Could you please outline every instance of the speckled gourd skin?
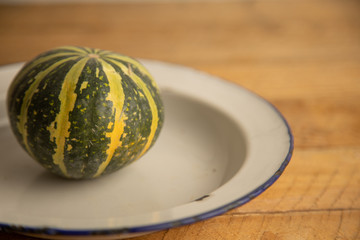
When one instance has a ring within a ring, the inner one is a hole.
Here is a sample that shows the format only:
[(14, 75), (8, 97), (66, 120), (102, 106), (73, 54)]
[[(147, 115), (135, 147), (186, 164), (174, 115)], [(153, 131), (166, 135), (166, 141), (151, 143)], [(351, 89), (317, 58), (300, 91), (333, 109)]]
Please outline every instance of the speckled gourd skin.
[(113, 172), (125, 166), (142, 156), (154, 143), (158, 137), (163, 124), (164, 116), (163, 106), (158, 87), (146, 69), (137, 61), (129, 57), (108, 51), (81, 47), (65, 46), (48, 51), (40, 55), (28, 63), (22, 68), (13, 81), (8, 91), (7, 102), (8, 111), (11, 127), (18, 141), (30, 156), (51, 172), (64, 177), (73, 179), (92, 178)]

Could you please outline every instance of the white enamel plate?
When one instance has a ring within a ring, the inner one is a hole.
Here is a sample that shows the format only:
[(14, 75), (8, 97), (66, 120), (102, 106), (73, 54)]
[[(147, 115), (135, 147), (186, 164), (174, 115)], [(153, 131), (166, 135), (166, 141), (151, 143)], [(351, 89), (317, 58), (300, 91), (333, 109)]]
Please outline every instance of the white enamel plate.
[(160, 86), (165, 106), (165, 123), (158, 141), (146, 155), (131, 165), (115, 173), (93, 180), (76, 181), (63, 179), (52, 175), (28, 157), (15, 140), (9, 127), (5, 105), (6, 92), (10, 82), (23, 64), (16, 64), (0, 67), (0, 150), (1, 154), (0, 167), (0, 229), (14, 231), (39, 237), (56, 239), (77, 238), (81, 239), (96, 238), (103, 239), (122, 238), (187, 224), (213, 217), (246, 203), (260, 194), (276, 181), (283, 171), (291, 158), (293, 147), (293, 139), (288, 125), (280, 113), (270, 104), (260, 97), (238, 86), (204, 73), (186, 67), (154, 61), (142, 60), (144, 64), (152, 74)]

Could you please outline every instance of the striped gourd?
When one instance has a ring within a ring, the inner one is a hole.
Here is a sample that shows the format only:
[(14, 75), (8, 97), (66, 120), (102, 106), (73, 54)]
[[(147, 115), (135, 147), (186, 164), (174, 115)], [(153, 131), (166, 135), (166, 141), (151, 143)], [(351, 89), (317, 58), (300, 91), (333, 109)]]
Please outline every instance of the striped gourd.
[(51, 172), (69, 178), (79, 179), (84, 178), (93, 178), (116, 171), (142, 156), (155, 142), (162, 127), (164, 115), (162, 103), (156, 83), (146, 69), (137, 61), (132, 58), (113, 52), (83, 47), (65, 46), (42, 53), (22, 68), (13, 81), (8, 91), (7, 104), (11, 127), (17, 139), (30, 156)]

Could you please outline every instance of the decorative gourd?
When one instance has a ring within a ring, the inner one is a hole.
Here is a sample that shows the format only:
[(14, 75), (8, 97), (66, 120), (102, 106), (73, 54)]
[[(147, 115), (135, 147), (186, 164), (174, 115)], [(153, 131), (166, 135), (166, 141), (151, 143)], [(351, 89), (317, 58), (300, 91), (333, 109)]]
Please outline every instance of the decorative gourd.
[(162, 103), (157, 85), (147, 70), (138, 61), (123, 55), (108, 51), (83, 47), (65, 46), (42, 53), (22, 68), (13, 81), (8, 91), (7, 102), (8, 111), (11, 127), (18, 141), (30, 156), (51, 172), (64, 177), (76, 179), (92, 178), (113, 172), (127, 165), (142, 156), (155, 142), (163, 124), (164, 115)]

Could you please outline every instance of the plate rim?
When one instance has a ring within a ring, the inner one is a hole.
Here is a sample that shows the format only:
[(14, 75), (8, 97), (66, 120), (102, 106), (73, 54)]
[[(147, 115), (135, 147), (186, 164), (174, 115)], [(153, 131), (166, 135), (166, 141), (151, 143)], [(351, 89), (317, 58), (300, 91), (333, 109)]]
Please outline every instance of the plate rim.
[[(43, 227), (15, 224), (0, 222), (0, 230), (28, 234), (36, 234), (54, 236), (79, 236), (90, 236), (113, 235), (123, 234), (144, 233), (157, 231), (181, 226), (190, 224), (218, 216), (227, 212), (232, 209), (239, 207), (257, 197), (275, 183), (282, 174), (289, 163), (292, 157), (294, 149), (294, 136), (288, 122), (280, 111), (270, 102), (256, 93), (230, 81), (226, 81), (225, 79), (215, 76), (203, 71), (198, 70), (194, 68), (179, 64), (169, 62), (165, 62), (151, 59), (137, 59), (141, 62), (153, 62), (187, 69), (216, 78), (225, 82), (241, 88), (257, 97), (270, 107), (282, 121), (286, 128), (289, 139), (289, 148), (286, 155), (281, 164), (274, 174), (270, 177), (262, 184), (248, 193), (241, 197), (224, 205), (218, 207), (209, 211), (187, 217), (159, 223), (135, 226), (131, 227), (122, 227), (91, 229), (70, 229), (54, 227)], [(0, 65), (0, 70), (5, 68), (19, 66), (26, 62), (17, 62), (13, 63)]]

